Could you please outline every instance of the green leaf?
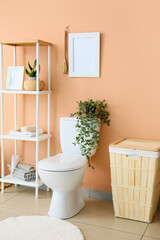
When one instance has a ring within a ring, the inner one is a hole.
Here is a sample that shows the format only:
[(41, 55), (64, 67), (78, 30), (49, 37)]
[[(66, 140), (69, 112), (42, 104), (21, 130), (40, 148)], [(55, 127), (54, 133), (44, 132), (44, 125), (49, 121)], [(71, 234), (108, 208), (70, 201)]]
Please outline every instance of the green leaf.
[(32, 70), (31, 73), (32, 77), (36, 77), (36, 71)]
[(33, 71), (36, 67), (36, 60), (37, 62), (36, 58), (33, 64)]
[(29, 72), (27, 68), (25, 68), (25, 71), (28, 76), (32, 77), (32, 74)]
[[(34, 61), (32, 70), (36, 71), (37, 72), (37, 70), (35, 70), (35, 69), (37, 65), (37, 59), (34, 60), (36, 61)], [(39, 65), (39, 74), (40, 72), (40, 63)]]
[(32, 71), (32, 68), (28, 60), (28, 65), (30, 70)]

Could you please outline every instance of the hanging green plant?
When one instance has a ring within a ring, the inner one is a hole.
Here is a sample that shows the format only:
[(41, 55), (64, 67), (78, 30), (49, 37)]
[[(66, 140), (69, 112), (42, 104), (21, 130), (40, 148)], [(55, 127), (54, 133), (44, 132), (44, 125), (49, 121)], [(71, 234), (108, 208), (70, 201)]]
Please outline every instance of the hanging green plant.
[(93, 150), (97, 148), (98, 148), (98, 144), (100, 139), (100, 124), (106, 123), (109, 127), (110, 125), (110, 121), (109, 117), (110, 115), (108, 110), (107, 112), (108, 104), (106, 100), (101, 101), (97, 100), (95, 101), (91, 99), (87, 100), (89, 101), (81, 101), (77, 102), (78, 104), (77, 111), (70, 116), (74, 117), (72, 116), (77, 116), (77, 122), (76, 127), (78, 134), (75, 140), (74, 145), (78, 144), (80, 148), (82, 156), (86, 156), (88, 160), (88, 166), (94, 169), (94, 167), (90, 162), (91, 155)]

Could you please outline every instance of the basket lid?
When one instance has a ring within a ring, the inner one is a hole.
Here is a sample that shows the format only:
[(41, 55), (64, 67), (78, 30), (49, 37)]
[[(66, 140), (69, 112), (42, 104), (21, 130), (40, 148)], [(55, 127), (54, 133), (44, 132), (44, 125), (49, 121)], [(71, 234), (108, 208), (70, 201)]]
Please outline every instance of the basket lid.
[(110, 143), (110, 147), (121, 148), (131, 149), (138, 150), (155, 151), (160, 151), (160, 141), (151, 141), (147, 140), (133, 139), (128, 139), (124, 138), (122, 139), (121, 139), (111, 144)]

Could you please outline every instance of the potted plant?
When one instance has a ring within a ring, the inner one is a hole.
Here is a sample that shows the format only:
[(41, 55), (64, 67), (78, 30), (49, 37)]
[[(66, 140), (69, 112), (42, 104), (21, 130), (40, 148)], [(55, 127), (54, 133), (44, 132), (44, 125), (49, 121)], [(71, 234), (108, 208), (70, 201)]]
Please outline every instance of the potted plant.
[[(34, 62), (32, 67), (29, 62), (28, 60), (28, 65), (29, 69), (28, 70), (26, 66), (25, 69), (25, 73), (29, 76), (29, 80), (25, 80), (24, 83), (24, 89), (30, 91), (35, 91), (36, 89), (36, 81), (37, 71), (36, 67), (37, 69), (37, 65), (36, 58)], [(39, 81), (39, 88), (40, 92), (42, 90), (44, 90), (45, 86), (45, 85), (44, 81)], [(40, 72), (40, 63), (39, 65), (39, 74)]]
[[(110, 115), (108, 109), (107, 111), (108, 105), (108, 104), (106, 100), (99, 101), (99, 100), (94, 101), (93, 99), (89, 99), (88, 101), (81, 101), (77, 102), (78, 104), (77, 111), (70, 116), (74, 117), (72, 116), (77, 116), (77, 122), (76, 127), (78, 134), (75, 140), (74, 145), (78, 144), (80, 146), (81, 154), (87, 158), (88, 160), (88, 166), (93, 168), (94, 170), (94, 166), (90, 164), (91, 151), (94, 149), (98, 148), (98, 144), (100, 139), (100, 124), (106, 124), (110, 127), (110, 121), (109, 117)], [(91, 138), (89, 137), (92, 136)]]

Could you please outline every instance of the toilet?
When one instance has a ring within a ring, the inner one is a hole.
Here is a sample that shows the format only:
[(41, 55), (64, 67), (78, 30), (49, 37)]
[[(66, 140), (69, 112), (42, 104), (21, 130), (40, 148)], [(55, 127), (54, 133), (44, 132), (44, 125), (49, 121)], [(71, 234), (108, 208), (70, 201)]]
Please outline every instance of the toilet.
[[(53, 191), (53, 193), (49, 210), (48, 215), (58, 218), (64, 219), (69, 218), (75, 215), (79, 212), (85, 207), (85, 203), (83, 198), (82, 189), (81, 187), (83, 178), (84, 177), (87, 165), (87, 161), (86, 157), (82, 156), (80, 149), (78, 145), (74, 146), (74, 144), (77, 134), (76, 128), (75, 128), (77, 121), (77, 117), (61, 117), (60, 120), (60, 140), (62, 152), (58, 154), (48, 158), (39, 161), (38, 165), (38, 169), (39, 175), (43, 183)], [(95, 154), (96, 150), (95, 148), (92, 152), (92, 156)]]

